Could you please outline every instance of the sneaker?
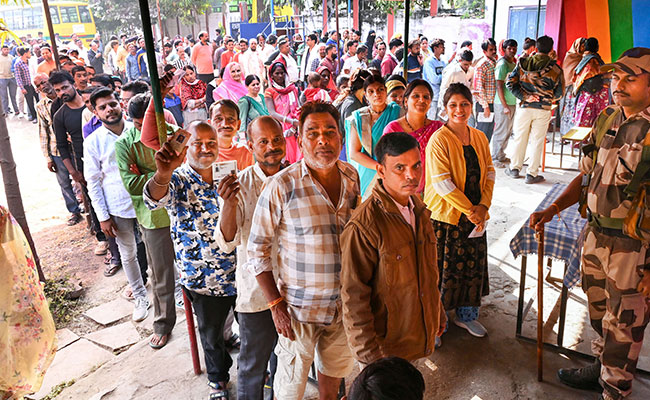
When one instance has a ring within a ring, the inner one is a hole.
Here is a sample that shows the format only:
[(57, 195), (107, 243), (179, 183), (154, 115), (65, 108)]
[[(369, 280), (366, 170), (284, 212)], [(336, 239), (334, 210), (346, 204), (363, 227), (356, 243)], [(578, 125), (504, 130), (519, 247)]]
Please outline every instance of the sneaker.
[(557, 375), (561, 383), (570, 387), (583, 390), (588, 390), (602, 392), (603, 389), (600, 384), (599, 381), (601, 370), (601, 365), (600, 360), (596, 359), (594, 363), (582, 368), (577, 368), (559, 369)]
[(70, 226), (76, 225), (77, 224), (82, 221), (83, 218), (80, 213), (73, 213), (75, 214), (71, 214), (71, 215), (67, 221), (67, 225)]
[(108, 250), (109, 246), (108, 241), (99, 241), (96, 246), (94, 250), (94, 254), (99, 256), (104, 255), (108, 252)]
[(145, 297), (139, 297), (135, 299), (135, 304), (133, 312), (132, 318), (134, 322), (139, 322), (147, 318), (148, 314), (148, 309), (150, 306), (149, 300)]
[(477, 321), (477, 320), (466, 322), (461, 321), (455, 318), (454, 322), (456, 325), (467, 330), (470, 334), (476, 337), (483, 337), (487, 335), (487, 331), (484, 326)]
[(525, 183), (528, 184), (534, 184), (543, 182), (545, 179), (544, 177), (540, 175), (534, 176), (527, 174), (525, 179)]
[(510, 169), (509, 165), (505, 170), (505, 174), (513, 178), (518, 179), (516, 178), (521, 178), (519, 169)]
[(437, 336), (435, 338), (435, 348), (437, 349), (441, 347), (442, 345), (441, 337)]

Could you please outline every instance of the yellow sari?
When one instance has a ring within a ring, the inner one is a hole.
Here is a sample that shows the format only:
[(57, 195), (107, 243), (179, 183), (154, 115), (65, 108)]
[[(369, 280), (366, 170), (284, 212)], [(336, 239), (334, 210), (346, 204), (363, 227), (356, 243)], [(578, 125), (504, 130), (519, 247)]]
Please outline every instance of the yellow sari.
[(21, 398), (40, 389), (45, 372), (51, 363), (57, 350), (55, 326), (38, 275), (30, 248), (21, 228), (5, 208), (0, 206), (0, 399)]

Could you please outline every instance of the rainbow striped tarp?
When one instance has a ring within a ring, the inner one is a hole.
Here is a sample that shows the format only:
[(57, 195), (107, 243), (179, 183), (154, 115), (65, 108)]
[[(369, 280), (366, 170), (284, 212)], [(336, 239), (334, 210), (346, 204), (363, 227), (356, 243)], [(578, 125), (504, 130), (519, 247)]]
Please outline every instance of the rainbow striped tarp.
[(650, 0), (547, 0), (545, 28), (545, 33), (556, 40), (558, 55), (562, 58), (577, 37), (597, 37), (600, 44), (600, 54), (606, 62), (617, 59), (624, 51), (632, 47), (650, 47)]

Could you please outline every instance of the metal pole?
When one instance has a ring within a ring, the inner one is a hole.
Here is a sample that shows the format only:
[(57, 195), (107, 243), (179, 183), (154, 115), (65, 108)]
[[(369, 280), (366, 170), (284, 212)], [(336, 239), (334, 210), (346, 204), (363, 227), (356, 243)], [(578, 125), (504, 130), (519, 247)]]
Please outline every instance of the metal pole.
[(496, 37), (495, 36), (496, 19), (497, 13), (497, 1), (499, 0), (494, 0), (493, 11), (492, 31), (492, 38)]
[(48, 0), (43, 0), (44, 15), (45, 15), (47, 26), (50, 37), (51, 47), (53, 55), (56, 65), (57, 69), (61, 69), (58, 53), (53, 25), (52, 23), (50, 10)]
[(536, 40), (539, 36), (539, 28), (541, 13), (541, 0), (538, 0), (538, 4), (536, 20)]
[(144, 38), (146, 49), (147, 62), (149, 71), (152, 93), (154, 104), (159, 138), (161, 146), (166, 141), (167, 137), (166, 133), (167, 127), (164, 117), (163, 110), (163, 104), (156, 60), (155, 55), (155, 49), (152, 31), (152, 27), (148, 4), (148, 0), (139, 0), (139, 4)]
[(270, 0), (270, 7), (271, 29), (271, 33), (274, 34), (275, 32), (275, 25), (274, 6), (274, 0)]
[(339, 15), (339, 5), (338, 0), (335, 0), (335, 19), (336, 23), (337, 39), (336, 43), (337, 49), (337, 68), (336, 75), (338, 76), (342, 66), (340, 50), (340, 36)]
[(404, 41), (403, 64), (403, 73), (404, 79), (408, 81), (408, 70), (407, 66), (408, 56), (408, 48), (409, 28), (410, 10), (411, 4), (411, 0), (405, 0), (404, 5), (405, 3), (405, 11), (404, 34), (404, 38), (403, 43)]
[(538, 244), (538, 285), (537, 289), (538, 305), (537, 332), (537, 363), (538, 381), (543, 382), (543, 292), (544, 276), (543, 272), (544, 256), (544, 230), (543, 229), (535, 233)]

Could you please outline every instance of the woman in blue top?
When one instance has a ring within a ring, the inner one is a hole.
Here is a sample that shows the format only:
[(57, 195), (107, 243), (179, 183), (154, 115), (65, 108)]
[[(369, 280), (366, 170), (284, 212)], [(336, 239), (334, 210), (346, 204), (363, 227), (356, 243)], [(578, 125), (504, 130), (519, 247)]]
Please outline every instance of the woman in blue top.
[(400, 117), (401, 107), (393, 102), (386, 104), (387, 92), (384, 79), (377, 75), (370, 75), (364, 83), (365, 96), (369, 106), (361, 108), (353, 112), (351, 116), (346, 119), (346, 142), (347, 158), (359, 173), (361, 193), (362, 197), (371, 192), (376, 176), (376, 169), (377, 163), (374, 153), (374, 147), (381, 137), (387, 124)]

